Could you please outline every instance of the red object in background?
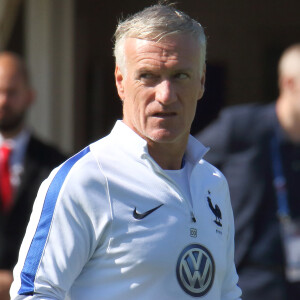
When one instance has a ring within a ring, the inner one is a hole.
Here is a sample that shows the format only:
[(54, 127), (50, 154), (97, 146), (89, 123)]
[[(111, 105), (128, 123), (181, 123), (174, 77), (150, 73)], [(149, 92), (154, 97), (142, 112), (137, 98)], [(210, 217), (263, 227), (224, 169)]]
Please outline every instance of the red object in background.
[(5, 144), (0, 148), (0, 191), (1, 207), (2, 211), (7, 212), (10, 208), (12, 204), (12, 188), (10, 178), (10, 170), (9, 159), (11, 152), (11, 147)]

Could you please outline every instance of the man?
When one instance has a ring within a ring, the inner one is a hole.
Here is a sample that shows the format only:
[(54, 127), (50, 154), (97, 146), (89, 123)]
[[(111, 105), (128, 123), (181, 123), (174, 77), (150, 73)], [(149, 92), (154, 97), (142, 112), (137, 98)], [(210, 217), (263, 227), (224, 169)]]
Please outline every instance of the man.
[[(66, 158), (53, 148), (43, 143), (33, 136), (28, 128), (25, 127), (24, 119), (27, 111), (34, 100), (34, 94), (30, 86), (29, 80), (25, 66), (21, 59), (15, 54), (8, 52), (2, 52), (0, 55), (0, 300), (9, 299), (9, 290), (12, 280), (12, 270), (17, 261), (19, 249), (32, 208), (34, 198), (42, 181), (47, 177), (52, 169)], [(4, 158), (7, 157), (6, 163)]]
[[(291, 245), (299, 245), (299, 237), (291, 232), (286, 233), (286, 224), (294, 224), (295, 220), (300, 217), (300, 194), (299, 190), (300, 174), (300, 44), (289, 47), (283, 54), (279, 63), (279, 97), (276, 103), (265, 105), (243, 105), (226, 109), (221, 114), (220, 118), (196, 137), (212, 150), (205, 156), (208, 161), (217, 165), (228, 179), (235, 219), (236, 233), (236, 262), (244, 300), (258, 300), (262, 299), (283, 300), (290, 300), (299, 299), (300, 291), (299, 276), (293, 276), (298, 273), (299, 257), (300, 249)], [(284, 249), (290, 249), (287, 253), (295, 253), (295, 256), (285, 255), (289, 263), (284, 264)], [(290, 236), (290, 243), (285, 243), (287, 236)]]
[(212, 300), (239, 299), (241, 293), (234, 264), (234, 228), (227, 183), (219, 171), (201, 159), (206, 149), (188, 134), (194, 117), (197, 100), (203, 96), (205, 76), (205, 37), (201, 25), (183, 13), (167, 5), (156, 5), (148, 8), (119, 24), (116, 32), (115, 53), (116, 61), (115, 76), (118, 92), (123, 104), (123, 121), (117, 122), (110, 135), (94, 143), (53, 171), (50, 176), (42, 185), (35, 203), (33, 214), (20, 253), (20, 259), (14, 271), (15, 280), (11, 292), (12, 299), (101, 299), (191, 299), (195, 297)]

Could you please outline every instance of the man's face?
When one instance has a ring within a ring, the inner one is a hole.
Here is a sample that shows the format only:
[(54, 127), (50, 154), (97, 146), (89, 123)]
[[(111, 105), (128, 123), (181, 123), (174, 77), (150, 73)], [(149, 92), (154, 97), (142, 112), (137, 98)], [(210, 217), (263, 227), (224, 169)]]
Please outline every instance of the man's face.
[(202, 97), (204, 90), (205, 72), (201, 72), (200, 67), (200, 48), (199, 43), (189, 35), (174, 35), (157, 42), (133, 38), (128, 38), (125, 42), (125, 70), (121, 70), (117, 65), (115, 73), (117, 87), (119, 95), (123, 102), (123, 121), (138, 134), (148, 142), (155, 143), (186, 143), (190, 130), (191, 124), (194, 118), (197, 101)]
[(1, 58), (0, 61), (0, 131), (6, 132), (10, 132), (17, 131), (22, 126), (26, 111), (30, 104), (32, 100), (32, 96), (31, 92), (27, 86), (19, 71), (17, 66), (13, 60), (9, 58)]

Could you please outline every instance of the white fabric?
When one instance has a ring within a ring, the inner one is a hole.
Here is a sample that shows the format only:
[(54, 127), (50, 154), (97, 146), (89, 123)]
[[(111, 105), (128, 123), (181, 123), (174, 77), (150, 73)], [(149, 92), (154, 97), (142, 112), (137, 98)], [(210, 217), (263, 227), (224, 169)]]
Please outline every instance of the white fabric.
[(183, 194), (185, 198), (189, 200), (192, 206), (191, 192), (190, 194), (189, 178), (187, 165), (185, 162), (184, 167), (178, 170), (164, 170), (167, 175), (176, 183)]
[[(24, 299), (125, 300), (139, 299), (148, 300), (174, 300), (195, 299), (179, 285), (176, 273), (177, 265), (182, 250), (189, 245), (201, 245), (210, 251), (215, 264), (215, 271), (212, 287), (201, 299), (208, 300), (229, 300), (240, 299), (240, 290), (237, 286), (238, 279), (233, 261), (234, 251), (234, 225), (227, 184), (222, 174), (201, 158), (207, 150), (200, 143), (190, 136), (185, 156), (188, 170), (190, 189), (193, 205), (184, 197), (177, 186), (148, 154), (146, 142), (119, 120), (110, 135), (90, 145), (90, 151), (75, 163), (66, 176), (57, 198), (49, 200), (46, 196), (49, 186), (61, 169), (55, 169), (40, 188), (21, 249), (18, 263), (14, 270), (14, 282), (11, 289), (11, 299)], [(45, 200), (56, 201), (50, 227), (34, 279), (34, 296), (19, 295), (22, 271), (27, 254), (38, 225)], [(209, 207), (207, 200), (208, 193), (213, 202), (218, 205), (222, 213), (222, 228), (215, 224), (215, 216)], [(160, 205), (164, 205), (139, 221), (133, 217), (134, 208), (140, 214)], [(193, 222), (191, 217), (192, 211), (197, 221)]]

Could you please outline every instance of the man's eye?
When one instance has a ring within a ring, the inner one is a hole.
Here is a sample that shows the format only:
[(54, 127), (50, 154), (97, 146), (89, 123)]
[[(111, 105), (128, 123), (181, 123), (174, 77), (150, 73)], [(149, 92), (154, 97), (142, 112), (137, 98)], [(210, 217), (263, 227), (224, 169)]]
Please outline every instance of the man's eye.
[(150, 73), (142, 73), (140, 76), (141, 79), (146, 79), (147, 80), (148, 79), (152, 79), (156, 77), (152, 74)]
[(176, 73), (174, 77), (177, 79), (187, 79), (189, 77), (188, 74), (184, 73), (177, 73), (177, 75)]

